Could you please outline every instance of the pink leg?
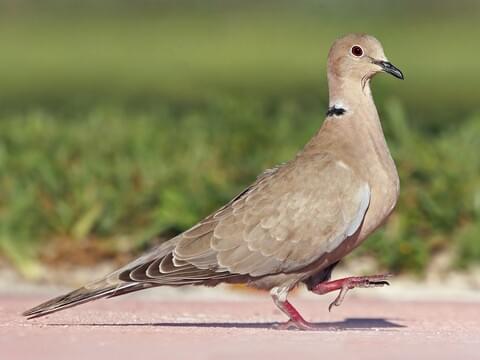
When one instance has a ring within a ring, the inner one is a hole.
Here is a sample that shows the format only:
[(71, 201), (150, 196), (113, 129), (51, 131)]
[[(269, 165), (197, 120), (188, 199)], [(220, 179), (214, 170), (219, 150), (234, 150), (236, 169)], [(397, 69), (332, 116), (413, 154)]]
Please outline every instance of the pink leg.
[(311, 330), (315, 328), (315, 326), (304, 319), (301, 315), (291, 303), (287, 300), (287, 296), (290, 289), (288, 288), (282, 288), (276, 287), (271, 290), (271, 295), (274, 302), (279, 309), (290, 318), (286, 323), (279, 324), (275, 326), (276, 329), (285, 330), (291, 329), (304, 330)]
[(329, 306), (329, 312), (333, 306), (340, 306), (344, 299), (347, 292), (352, 289), (356, 288), (360, 288), (381, 287), (385, 285), (389, 285), (389, 282), (385, 280), (389, 278), (393, 275), (389, 274), (382, 275), (378, 275), (354, 277), (350, 277), (321, 283), (317, 284), (311, 291), (319, 295), (328, 293), (333, 291), (340, 290), (339, 295), (335, 299)]

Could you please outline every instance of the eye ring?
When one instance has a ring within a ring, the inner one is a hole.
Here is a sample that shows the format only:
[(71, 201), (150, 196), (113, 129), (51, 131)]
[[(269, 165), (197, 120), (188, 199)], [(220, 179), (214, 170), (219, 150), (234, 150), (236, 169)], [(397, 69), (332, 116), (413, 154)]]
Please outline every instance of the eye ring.
[(363, 49), (359, 46), (358, 45), (354, 45), (353, 47), (352, 45), (351, 51), (350, 49), (352, 55), (356, 57), (361, 57), (364, 53)]

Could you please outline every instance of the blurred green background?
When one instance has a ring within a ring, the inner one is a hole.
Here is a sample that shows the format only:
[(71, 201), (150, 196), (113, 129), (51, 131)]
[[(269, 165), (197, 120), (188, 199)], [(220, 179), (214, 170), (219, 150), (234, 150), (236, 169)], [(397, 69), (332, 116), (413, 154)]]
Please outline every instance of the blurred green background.
[(405, 72), (406, 80), (402, 82), (383, 75), (373, 80), (373, 91), (391, 150), (399, 168), (402, 186), (399, 206), (387, 225), (354, 253), (375, 259), (378, 266), (392, 271), (422, 274), (437, 255), (448, 253), (450, 268), (467, 269), (480, 261), (480, 50), (479, 1), (241, 1), (18, 1), (0, 1), (0, 258), (28, 278), (38, 277), (38, 264), (70, 264), (87, 265), (103, 260), (120, 262), (152, 245), (157, 237), (164, 239), (183, 230), (230, 199), (264, 169), (291, 158), (322, 124), (328, 100), (325, 73), (326, 55), (332, 40), (348, 32), (367, 32), (381, 39), (389, 59)]

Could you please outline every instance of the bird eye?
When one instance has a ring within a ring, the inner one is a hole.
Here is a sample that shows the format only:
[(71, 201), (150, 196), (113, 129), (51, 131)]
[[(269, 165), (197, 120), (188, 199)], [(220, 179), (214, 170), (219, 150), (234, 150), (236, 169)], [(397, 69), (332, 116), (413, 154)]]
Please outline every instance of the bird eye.
[(356, 45), (351, 48), (351, 52), (354, 56), (359, 57), (363, 55), (363, 50), (360, 46)]

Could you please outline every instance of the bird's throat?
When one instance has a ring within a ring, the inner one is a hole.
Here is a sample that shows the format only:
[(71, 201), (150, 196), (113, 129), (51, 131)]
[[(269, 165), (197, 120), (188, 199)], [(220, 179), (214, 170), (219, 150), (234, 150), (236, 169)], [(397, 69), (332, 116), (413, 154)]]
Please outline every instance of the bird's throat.
[(370, 89), (370, 81), (363, 82), (359, 79), (355, 79), (340, 77), (331, 75), (328, 77), (329, 99), (329, 110), (326, 115), (329, 116), (330, 111), (333, 115), (337, 115), (335, 109), (344, 109), (345, 111), (341, 115), (357, 107), (373, 104), (372, 95)]

